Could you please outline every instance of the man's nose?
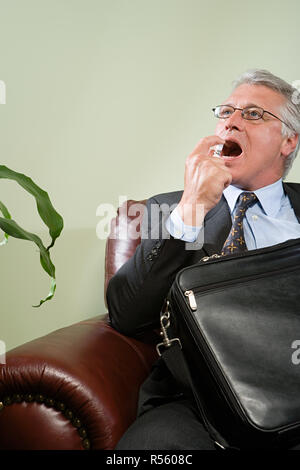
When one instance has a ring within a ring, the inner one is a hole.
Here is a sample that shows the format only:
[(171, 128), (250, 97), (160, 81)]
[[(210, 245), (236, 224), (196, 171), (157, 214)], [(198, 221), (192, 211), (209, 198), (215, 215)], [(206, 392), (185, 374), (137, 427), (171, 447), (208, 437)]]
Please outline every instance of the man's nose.
[(225, 128), (226, 130), (230, 130), (234, 129), (235, 130), (242, 131), (244, 127), (245, 121), (243, 117), (242, 116), (242, 111), (236, 109), (231, 115), (230, 117), (225, 120)]

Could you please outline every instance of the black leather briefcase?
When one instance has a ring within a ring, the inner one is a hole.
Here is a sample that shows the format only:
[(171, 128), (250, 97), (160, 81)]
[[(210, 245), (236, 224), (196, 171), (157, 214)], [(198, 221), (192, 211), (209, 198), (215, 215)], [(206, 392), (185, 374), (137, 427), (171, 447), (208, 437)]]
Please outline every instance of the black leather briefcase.
[[(162, 349), (172, 356), (177, 369), (179, 360), (173, 356), (172, 349), (181, 349), (190, 372), (194, 390), (203, 420), (208, 424), (208, 430), (217, 430), (213, 437), (220, 446), (244, 449), (253, 448), (288, 448), (300, 443), (300, 238), (266, 248), (223, 257), (216, 255), (202, 259), (200, 263), (179, 271), (169, 293), (162, 326), (164, 340)], [(183, 372), (177, 370), (177, 374), (182, 378)]]

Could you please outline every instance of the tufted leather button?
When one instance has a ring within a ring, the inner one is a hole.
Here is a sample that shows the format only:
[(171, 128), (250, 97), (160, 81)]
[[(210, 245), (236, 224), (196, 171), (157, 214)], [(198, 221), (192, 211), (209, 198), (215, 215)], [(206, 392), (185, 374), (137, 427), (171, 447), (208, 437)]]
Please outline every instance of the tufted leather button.
[(12, 400), (10, 396), (6, 396), (5, 398), (4, 396), (3, 403), (5, 406), (8, 406), (12, 404)]
[(80, 428), (81, 426), (81, 422), (78, 418), (74, 418), (72, 421), (72, 425), (77, 428)]
[(22, 395), (20, 394), (14, 394), (13, 397), (13, 402), (17, 403), (21, 403), (23, 399)]
[(48, 407), (54, 407), (55, 403), (54, 399), (48, 398), (45, 400), (45, 405)]
[(24, 400), (27, 402), (31, 402), (34, 401), (34, 395), (29, 393), (24, 396)]
[(88, 440), (87, 438), (83, 440), (82, 443), (83, 446), (85, 450), (89, 450), (90, 448), (90, 443), (89, 438)]
[(79, 428), (78, 431), (78, 433), (83, 439), (86, 438), (87, 434), (87, 432), (85, 428)]
[(35, 397), (35, 401), (37, 401), (39, 403), (43, 403), (45, 398), (42, 394), (37, 394)]
[(73, 416), (73, 412), (71, 410), (67, 409), (64, 413), (67, 418), (67, 419), (72, 420)]
[(64, 403), (60, 402), (56, 402), (55, 407), (58, 411), (64, 411), (65, 409), (66, 408)]

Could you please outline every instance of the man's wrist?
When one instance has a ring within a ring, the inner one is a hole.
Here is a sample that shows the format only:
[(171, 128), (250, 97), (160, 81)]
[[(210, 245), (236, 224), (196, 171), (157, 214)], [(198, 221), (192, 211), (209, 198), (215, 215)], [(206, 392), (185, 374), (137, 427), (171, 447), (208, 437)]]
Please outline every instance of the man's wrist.
[(204, 208), (204, 204), (195, 202), (189, 203), (191, 202), (185, 202), (181, 201), (176, 208), (177, 212), (185, 226), (192, 227), (197, 227), (202, 228), (203, 222), (205, 215)]
[(173, 211), (169, 217), (166, 222), (166, 227), (170, 234), (175, 238), (188, 242), (195, 242), (197, 239), (199, 234), (202, 227), (202, 223), (200, 226), (191, 226), (184, 223), (182, 219), (178, 210), (178, 205)]

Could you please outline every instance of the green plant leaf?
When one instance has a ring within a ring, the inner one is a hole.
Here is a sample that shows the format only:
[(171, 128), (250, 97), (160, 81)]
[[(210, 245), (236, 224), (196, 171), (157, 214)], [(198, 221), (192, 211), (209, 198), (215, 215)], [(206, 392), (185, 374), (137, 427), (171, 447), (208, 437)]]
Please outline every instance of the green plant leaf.
[(46, 248), (40, 238), (36, 235), (27, 231), (18, 225), (12, 218), (8, 210), (4, 204), (0, 201), (0, 210), (5, 218), (0, 217), (0, 227), (4, 232), (4, 239), (0, 244), (3, 245), (7, 242), (9, 236), (34, 242), (38, 246), (40, 253), (40, 262), (43, 268), (51, 278), (51, 285), (49, 293), (45, 299), (40, 301), (39, 305), (34, 305), (34, 307), (38, 307), (48, 300), (52, 298), (56, 290), (55, 269), (50, 257), (50, 248), (54, 245), (55, 241), (59, 236), (63, 228), (63, 219), (54, 208), (47, 193), (32, 181), (34, 180), (23, 174), (16, 172), (0, 164), (0, 178), (10, 179), (15, 181), (35, 198), (38, 212), (41, 218), (48, 228), (51, 239), (51, 244)]
[[(11, 216), (8, 210), (4, 204), (0, 201), (0, 210), (5, 218), (7, 219), (11, 219)], [(4, 239), (1, 243), (0, 241), (0, 246), (5, 245), (8, 241), (8, 234), (4, 233)]]
[(38, 246), (40, 253), (40, 262), (44, 270), (48, 273), (51, 278), (51, 286), (50, 291), (47, 297), (43, 300), (41, 300), (39, 305), (35, 305), (34, 307), (38, 307), (44, 303), (45, 301), (50, 300), (53, 296), (56, 288), (55, 275), (55, 267), (52, 262), (50, 256), (49, 251), (43, 244), (42, 240), (36, 235), (32, 233), (27, 231), (21, 227), (12, 219), (7, 219), (0, 217), (0, 228), (8, 235), (13, 237), (34, 242)]
[(54, 208), (51, 202), (47, 192), (46, 192), (33, 182), (33, 180), (27, 176), (21, 173), (16, 172), (10, 169), (3, 165), (0, 165), (0, 178), (10, 179), (15, 181), (21, 186), (29, 193), (35, 197), (38, 212), (40, 216), (46, 225), (49, 229), (49, 233), (52, 240), (51, 244), (47, 248), (48, 251), (54, 244), (56, 239), (60, 234), (63, 228), (63, 218), (57, 212)]
[(48, 295), (44, 300), (40, 300), (40, 303), (37, 305), (33, 305), (33, 307), (39, 307), (45, 302), (51, 299), (54, 295), (56, 288), (56, 282), (55, 278), (51, 278), (51, 283), (50, 290)]

